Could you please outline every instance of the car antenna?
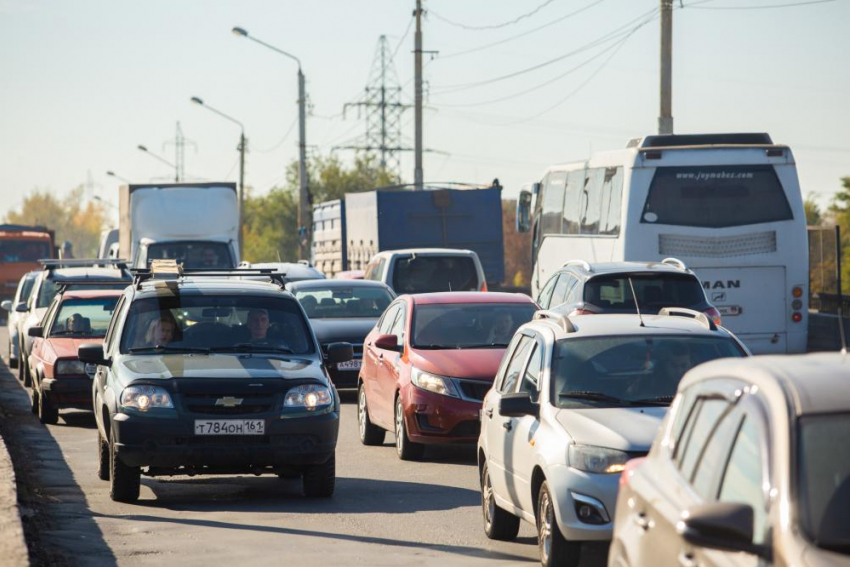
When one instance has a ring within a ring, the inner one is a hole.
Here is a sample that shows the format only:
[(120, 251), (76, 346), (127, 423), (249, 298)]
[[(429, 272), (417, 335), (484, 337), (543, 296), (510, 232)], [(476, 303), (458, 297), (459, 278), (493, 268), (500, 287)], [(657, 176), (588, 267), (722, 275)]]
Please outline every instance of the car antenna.
[(636, 311), (639, 317), (641, 327), (645, 327), (639, 307), (637, 298), (631, 276), (628, 279), (630, 286), (631, 291), (635, 304)]

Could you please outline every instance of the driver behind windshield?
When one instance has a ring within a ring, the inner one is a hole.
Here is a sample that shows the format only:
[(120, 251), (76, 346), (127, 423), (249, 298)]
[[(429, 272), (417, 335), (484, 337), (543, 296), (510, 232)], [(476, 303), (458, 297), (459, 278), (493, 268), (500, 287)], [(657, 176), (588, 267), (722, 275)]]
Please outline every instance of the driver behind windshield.
[(268, 340), (267, 336), (270, 324), (268, 312), (266, 309), (253, 309), (248, 312), (247, 319), (247, 326), (251, 334), (250, 342), (254, 343), (261, 342), (267, 342)]
[(513, 336), (516, 327), (511, 312), (504, 310), (496, 311), (493, 323), (488, 336), (487, 343), (492, 344), (507, 345)]

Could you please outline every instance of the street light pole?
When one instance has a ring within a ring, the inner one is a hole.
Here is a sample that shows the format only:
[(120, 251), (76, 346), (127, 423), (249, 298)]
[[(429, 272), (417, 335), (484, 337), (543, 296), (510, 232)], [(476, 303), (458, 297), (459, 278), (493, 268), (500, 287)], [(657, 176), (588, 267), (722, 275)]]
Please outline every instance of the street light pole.
[(128, 179), (117, 174), (113, 171), (109, 170), (110, 171), (106, 171), (106, 174), (119, 180), (128, 184), (132, 183), (128, 180)]
[(230, 116), (208, 105), (200, 97), (191, 97), (190, 101), (195, 104), (201, 106), (223, 118), (239, 126), (240, 130), (240, 141), (238, 149), (240, 153), (239, 168), (239, 189), (238, 193), (239, 207), (239, 251), (240, 261), (243, 260), (244, 240), (244, 201), (245, 187), (244, 183), (245, 177), (245, 155), (247, 148), (247, 141), (244, 126), (241, 122)]
[(296, 62), (298, 66), (298, 94), (299, 116), (299, 194), (298, 225), (299, 253), (300, 259), (309, 260), (312, 226), (306, 150), (306, 108), (307, 100), (304, 75), (300, 59), (289, 53), (252, 36), (242, 27), (233, 27), (232, 31), (236, 36), (248, 39)]
[(147, 154), (161, 162), (167, 165), (175, 170), (175, 182), (179, 183), (180, 181), (179, 171), (176, 165), (172, 163), (164, 158), (150, 151), (146, 146), (140, 144), (136, 147), (142, 152)]

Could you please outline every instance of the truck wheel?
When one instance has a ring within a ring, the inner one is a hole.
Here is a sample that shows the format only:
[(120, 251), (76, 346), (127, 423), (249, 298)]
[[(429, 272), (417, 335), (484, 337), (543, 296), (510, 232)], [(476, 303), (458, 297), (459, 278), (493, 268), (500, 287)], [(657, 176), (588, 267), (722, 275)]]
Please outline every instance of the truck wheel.
[(411, 442), (408, 437), (404, 420), (404, 414), (402, 402), (399, 395), (396, 400), (395, 409), (395, 426), (396, 448), (398, 457), (402, 460), (409, 461), (414, 461), (419, 460), (423, 457), (425, 448), (423, 444)]
[(581, 547), (578, 543), (567, 541), (563, 536), (557, 523), (557, 519), (554, 513), (554, 506), (548, 486), (548, 482), (544, 481), (539, 492), (536, 521), (538, 534), (538, 544), (542, 567), (562, 566), (567, 567), (575, 567), (579, 564)]
[(302, 485), (305, 496), (313, 498), (324, 498), (332, 496), (335, 488), (335, 453), (325, 463), (318, 465), (312, 465), (304, 469), (302, 480)]
[(375, 446), (383, 444), (386, 431), (372, 423), (368, 415), (367, 400), (365, 386), (361, 383), (358, 389), (358, 417), (359, 435), (361, 443), (368, 446)]
[(513, 540), (517, 537), (520, 526), (520, 518), (501, 508), (495, 503), (495, 497), (489, 475), (488, 465), (485, 460), (481, 474), (482, 508), (483, 514), (485, 535), (490, 539), (506, 541)]
[[(58, 421), (59, 414), (58, 409), (55, 408), (50, 400), (49, 396), (44, 392), (40, 392), (38, 396), (38, 414), (40, 422), (47, 425), (55, 425)], [(33, 391), (35, 391), (36, 387), (33, 387)]]
[(106, 481), (110, 480), (110, 456), (109, 445), (102, 437), (98, 429), (97, 444), (98, 442), (98, 464), (97, 475), (100, 480)]
[(140, 468), (127, 466), (120, 461), (116, 454), (116, 444), (113, 430), (110, 435), (109, 451), (110, 473), (110, 496), (113, 501), (129, 503), (135, 502), (138, 499), (140, 491)]

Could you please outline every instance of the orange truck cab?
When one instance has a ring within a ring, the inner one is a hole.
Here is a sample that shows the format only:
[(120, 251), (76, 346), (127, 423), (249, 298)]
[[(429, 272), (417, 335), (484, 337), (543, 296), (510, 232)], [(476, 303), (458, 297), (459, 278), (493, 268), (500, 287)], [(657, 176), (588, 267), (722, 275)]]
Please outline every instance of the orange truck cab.
[(19, 280), (29, 271), (40, 269), (38, 260), (46, 258), (55, 258), (54, 232), (43, 227), (7, 224), (1, 224), (0, 229), (0, 300), (13, 299)]

